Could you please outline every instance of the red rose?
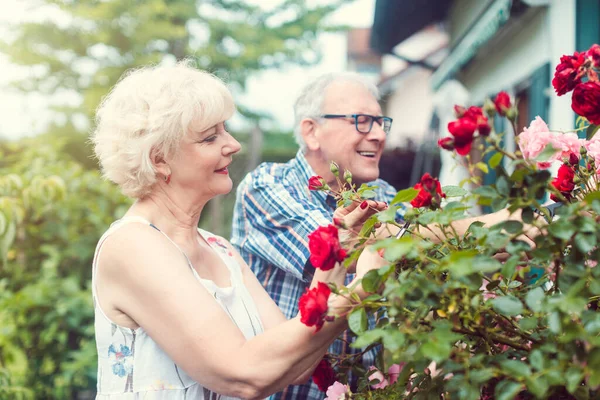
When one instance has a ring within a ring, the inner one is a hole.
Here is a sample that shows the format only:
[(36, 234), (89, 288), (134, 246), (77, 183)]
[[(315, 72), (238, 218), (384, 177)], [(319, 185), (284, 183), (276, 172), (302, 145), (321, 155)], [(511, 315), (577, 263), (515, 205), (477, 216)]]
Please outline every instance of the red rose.
[(600, 125), (600, 83), (596, 82), (586, 82), (576, 86), (572, 96), (572, 108), (575, 113), (588, 119), (589, 122), (596, 125)]
[(479, 117), (483, 117), (484, 116), (482, 108), (474, 106), (470, 106), (465, 112), (463, 116), (465, 118), (467, 118), (475, 122), (477, 121)]
[(446, 138), (439, 139), (438, 142), (438, 146), (446, 150), (454, 150), (454, 140), (450, 137), (444, 137)]
[(434, 206), (435, 208), (439, 207), (442, 198), (446, 198), (446, 194), (442, 192), (441, 185), (437, 179), (432, 177), (429, 173), (425, 173), (422, 177), (419, 183), (414, 186), (414, 189), (420, 190), (416, 197), (411, 201), (411, 205), (416, 208)]
[(436, 190), (436, 182), (439, 184), (436, 179), (433, 178), (429, 173), (425, 173), (422, 177), (420, 181), (421, 184), (423, 188), (429, 192), (432, 192)]
[(425, 190), (420, 183), (417, 183), (413, 188), (419, 190), (419, 192), (415, 198), (409, 203), (415, 208), (426, 207), (430, 207), (431, 203), (433, 197), (431, 193)]
[(311, 176), (313, 177), (309, 178), (308, 185), (309, 190), (320, 190), (324, 185), (324, 179), (320, 176)]
[(448, 125), (448, 129), (454, 137), (454, 145), (456, 150), (459, 155), (464, 155), (469, 154), (473, 140), (474, 133), (477, 128), (476, 124), (471, 120), (467, 118), (463, 117), (455, 121), (451, 121)]
[(600, 68), (600, 45), (596, 44), (595, 44), (591, 46), (591, 47), (586, 53), (587, 56), (591, 59), (594, 66), (598, 68)]
[(319, 363), (313, 373), (312, 378), (314, 382), (318, 387), (320, 391), (326, 392), (329, 387), (335, 382), (335, 372), (331, 366), (328, 360), (324, 358)]
[[(575, 187), (574, 181), (575, 173), (574, 168), (569, 165), (564, 164), (560, 166), (558, 172), (558, 176), (552, 181), (552, 185), (558, 190), (560, 191), (562, 195), (568, 199), (571, 199), (571, 193)], [(551, 199), (555, 201), (560, 201), (556, 195), (552, 194)]]
[(576, 85), (580, 83), (581, 79), (585, 72), (584, 68), (580, 68), (585, 61), (585, 54), (576, 52), (571, 56), (563, 55), (560, 60), (560, 62), (555, 69), (555, 73), (552, 84), (558, 96), (560, 96), (574, 89)]
[(578, 165), (579, 163), (579, 157), (574, 153), (570, 153), (569, 158), (569, 164), (574, 165)]
[(506, 116), (506, 112), (511, 108), (511, 104), (509, 95), (504, 91), (501, 91), (496, 97), (494, 101), (495, 108), (499, 115), (504, 116)]
[(474, 106), (471, 106), (464, 114), (463, 118), (468, 119), (475, 123), (477, 129), (482, 136), (488, 136), (491, 131), (491, 128), (488, 122), (488, 118), (484, 116), (482, 108)]
[(338, 229), (332, 225), (326, 226), (328, 227), (321, 226), (312, 233), (308, 235), (309, 243), (310, 256), (309, 260), (314, 267), (326, 271), (332, 269), (337, 262), (343, 261), (346, 256), (346, 252), (341, 248), (338, 235)]
[(328, 309), (328, 301), (331, 291), (328, 285), (322, 282), (318, 282), (318, 286), (312, 289), (307, 289), (305, 293), (299, 298), (299, 309), (301, 317), (301, 322), (307, 326), (317, 326), (316, 333), (320, 330), (323, 325)]

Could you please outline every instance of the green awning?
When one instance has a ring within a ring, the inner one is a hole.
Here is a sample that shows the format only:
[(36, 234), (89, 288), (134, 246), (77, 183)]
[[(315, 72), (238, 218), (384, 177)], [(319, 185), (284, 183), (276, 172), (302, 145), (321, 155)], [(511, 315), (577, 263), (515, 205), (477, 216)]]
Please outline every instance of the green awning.
[(464, 65), (472, 59), (481, 46), (488, 42), (506, 22), (510, 16), (512, 0), (495, 0), (482, 14), (451, 51), (446, 59), (441, 64), (433, 74), (431, 78), (431, 83), (433, 90), (437, 90), (443, 82), (450, 78)]

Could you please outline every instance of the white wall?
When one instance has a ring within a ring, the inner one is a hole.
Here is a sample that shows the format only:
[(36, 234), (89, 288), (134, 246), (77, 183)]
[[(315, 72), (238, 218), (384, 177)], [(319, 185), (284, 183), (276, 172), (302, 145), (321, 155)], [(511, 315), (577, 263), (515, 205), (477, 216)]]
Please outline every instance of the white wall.
[(428, 131), (433, 109), (432, 94), (429, 79), (432, 72), (418, 67), (413, 67), (396, 80), (396, 85), (393, 90), (385, 105), (384, 113), (393, 118), (393, 122), (392, 129), (387, 141), (386, 147), (391, 148), (400, 147), (406, 144), (406, 139), (409, 138), (417, 144), (421, 143)]
[[(551, 68), (550, 80), (562, 54), (573, 54), (575, 47), (575, 0), (553, 0), (548, 7), (541, 7), (530, 10), (523, 20), (512, 26), (509, 34), (494, 39), (461, 74), (461, 81), (471, 94), (471, 103), (481, 103), (483, 99), (493, 93), (511, 88), (527, 79), (534, 71), (549, 61)], [(572, 129), (574, 119), (570, 107), (570, 96), (557, 97), (548, 81), (550, 88), (547, 94), (550, 98), (549, 125), (554, 129)]]
[[(575, 50), (576, 37), (575, 33), (576, 29), (575, 23), (576, 17), (576, 0), (554, 0), (548, 14), (548, 27), (547, 32), (550, 45), (551, 69), (551, 80), (554, 73), (555, 68), (559, 61), (561, 56), (565, 54), (573, 54)], [(550, 88), (550, 121), (548, 121), (551, 128), (561, 130), (566, 130), (574, 127), (574, 114), (571, 109), (571, 94), (558, 97), (551, 86)]]

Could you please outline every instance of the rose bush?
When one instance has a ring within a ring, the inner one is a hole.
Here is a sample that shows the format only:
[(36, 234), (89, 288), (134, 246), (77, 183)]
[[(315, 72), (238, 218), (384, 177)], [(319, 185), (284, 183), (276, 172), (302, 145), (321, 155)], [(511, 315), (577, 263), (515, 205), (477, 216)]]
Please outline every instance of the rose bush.
[[(440, 148), (466, 158), (473, 183), (480, 183), (480, 174), (493, 169), (497, 177), (492, 185), (480, 185), (470, 193), (460, 187), (447, 186), (442, 189), (434, 178), (426, 174), (415, 187), (400, 191), (387, 209), (374, 215), (342, 247), (349, 253), (342, 263), (351, 265), (368, 244), (380, 249), (391, 265), (365, 274), (361, 285), (372, 295), (342, 313), (329, 309), (319, 317), (322, 322), (334, 317), (347, 318), (350, 329), (356, 334), (355, 347), (381, 346), (380, 358), (372, 371), (367, 371), (356, 387), (347, 386), (346, 376), (339, 372), (326, 388), (328, 399), (585, 399), (600, 398), (600, 269), (595, 267), (600, 256), (598, 245), (600, 238), (600, 139), (594, 136), (600, 122), (600, 86), (597, 75), (600, 64), (600, 46), (594, 45), (588, 51), (562, 57), (551, 82), (559, 96), (572, 92), (572, 108), (579, 116), (574, 132), (552, 132), (539, 116), (517, 138), (518, 150), (510, 154), (501, 145), (502, 133), (493, 132), (494, 118), (507, 118), (514, 126), (518, 113), (513, 99), (503, 92), (480, 107), (455, 106), (456, 120), (448, 125), (450, 136), (439, 141)], [(466, 217), (473, 202), (504, 213), (494, 224), (471, 223), (464, 233), (456, 230), (456, 221)], [(373, 194), (368, 186), (355, 187), (349, 180), (339, 180), (342, 190), (331, 192), (341, 206), (363, 201)], [(393, 233), (404, 225), (395, 216), (409, 202), (414, 206), (405, 209), (403, 220), (410, 222), (410, 234), (396, 239)], [(488, 164), (473, 163), (470, 152), (490, 155)], [(367, 329), (367, 314), (377, 315), (376, 328)], [(331, 286), (332, 294), (347, 295), (347, 288)], [(554, 200), (563, 204), (554, 211), (543, 205)], [(334, 368), (348, 359), (327, 357)]]

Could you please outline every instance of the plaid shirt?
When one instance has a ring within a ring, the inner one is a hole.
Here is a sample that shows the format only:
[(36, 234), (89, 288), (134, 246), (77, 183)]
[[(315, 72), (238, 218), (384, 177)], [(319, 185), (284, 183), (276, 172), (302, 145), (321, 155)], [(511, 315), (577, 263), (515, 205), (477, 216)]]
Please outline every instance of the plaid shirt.
[[(295, 158), (284, 164), (264, 163), (245, 177), (238, 187), (234, 211), (231, 243), (237, 248), (266, 290), (278, 305), (289, 320), (298, 314), (298, 299), (310, 284), (314, 270), (307, 262), (310, 254), (307, 238), (317, 227), (330, 224), (336, 205), (334, 199), (323, 192), (308, 191), (308, 179), (315, 174), (300, 150)], [(272, 395), (270, 399), (323, 399), (325, 394), (311, 381), (303, 385), (290, 385), (281, 392)], [(358, 353), (361, 349), (352, 349), (347, 343), (353, 342), (354, 336), (347, 330), (330, 346), (329, 352), (333, 354), (345, 354)], [(391, 202), (397, 191), (383, 180), (377, 180), (372, 183), (376, 188), (376, 200)], [(373, 349), (362, 356), (362, 363), (366, 367), (373, 365), (377, 351)], [(348, 274), (346, 284), (355, 276)]]

